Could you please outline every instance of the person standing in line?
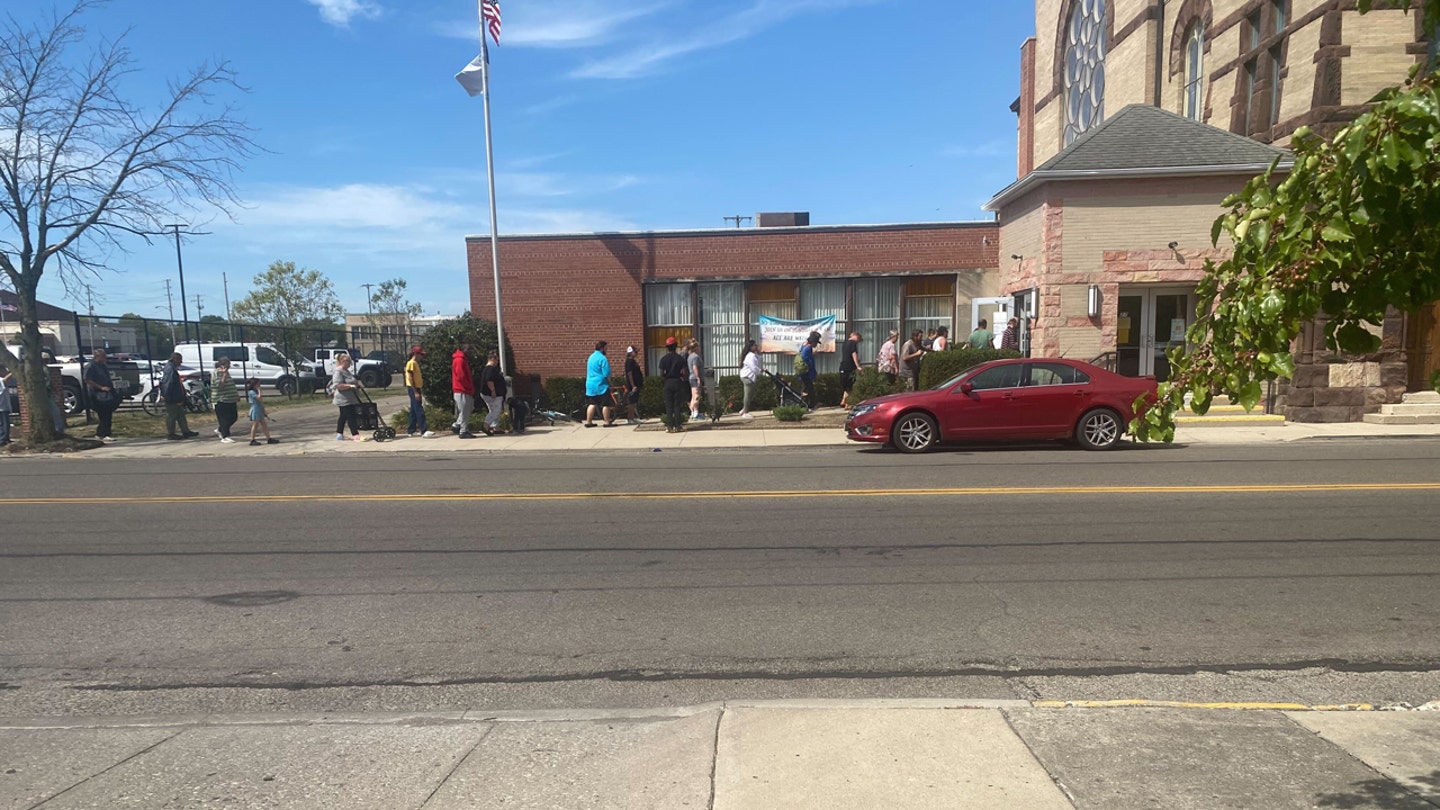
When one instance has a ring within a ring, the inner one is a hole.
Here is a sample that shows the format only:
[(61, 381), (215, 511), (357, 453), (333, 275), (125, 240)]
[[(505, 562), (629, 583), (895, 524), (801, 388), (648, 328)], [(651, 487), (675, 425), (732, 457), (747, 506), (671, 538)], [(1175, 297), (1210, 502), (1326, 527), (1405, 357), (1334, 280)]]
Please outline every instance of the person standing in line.
[(860, 365), (858, 350), (862, 339), (858, 331), (851, 331), (848, 338), (843, 345), (839, 372), (842, 386), (842, 397), (841, 408), (848, 408), (851, 404), (849, 400)]
[(488, 354), (486, 366), (481, 370), (480, 385), (480, 395), (487, 409), (486, 417), (481, 426), (483, 432), (487, 435), (493, 435), (498, 429), (498, 423), (507, 395), (507, 383), (499, 367), (499, 355), (497, 351), (492, 351)]
[(986, 349), (993, 348), (993, 342), (994, 340), (993, 333), (989, 332), (987, 320), (983, 318), (979, 320), (977, 328), (971, 333), (968, 339), (968, 344), (971, 348), (978, 349)]
[[(119, 397), (115, 389), (107, 364), (107, 353), (103, 348), (96, 348), (93, 354), (91, 363), (84, 370), (84, 380), (87, 394), (98, 418), (98, 423), (95, 437), (106, 443), (113, 443), (112, 426), (113, 415), (119, 404)], [(8, 409), (8, 395), (5, 405)]]
[(739, 417), (746, 419), (753, 419), (750, 408), (755, 387), (761, 373), (762, 367), (760, 355), (755, 341), (751, 338), (746, 344), (742, 351), (740, 377), (742, 381), (743, 389), (742, 409)]
[(587, 361), (586, 384), (587, 409), (584, 427), (589, 428), (597, 427), (594, 420), (597, 409), (603, 415), (604, 427), (612, 427), (614, 423), (609, 381), (611, 373), (611, 367), (606, 355), (607, 341), (602, 340), (595, 343), (595, 348)]
[(644, 373), (637, 359), (637, 348), (631, 344), (627, 349), (625, 368), (626, 389), (626, 415), (628, 424), (637, 425), (642, 422), (638, 417), (638, 404), (644, 385)]
[(937, 351), (944, 351), (948, 349), (948, 327), (943, 326), (936, 328), (936, 334), (932, 344), (932, 350)]
[(423, 404), (423, 376), (418, 359), (426, 354), (419, 345), (410, 347), (410, 356), (404, 368), (405, 381), (409, 407), (407, 434), (412, 437), (418, 435), (423, 438), (432, 438), (435, 434), (429, 430)]
[(173, 353), (164, 367), (159, 384), (159, 395), (165, 404), (165, 425), (168, 440), (178, 440), (196, 437), (198, 433), (190, 431), (185, 413), (187, 397), (184, 385), (179, 370), (182, 360), (180, 353)]
[(348, 353), (340, 353), (336, 359), (336, 368), (332, 375), (333, 402), (340, 409), (336, 427), (336, 441), (345, 441), (344, 429), (348, 425), (354, 441), (364, 441), (364, 437), (360, 435), (358, 418), (359, 392), (361, 385), (358, 379), (351, 370), (351, 359)]
[(699, 404), (703, 395), (704, 383), (704, 370), (699, 343), (692, 338), (687, 345), (688, 353), (686, 359), (688, 374), (687, 379), (691, 390), (689, 407), (691, 411), (690, 419), (695, 420), (700, 420)]
[(251, 377), (246, 382), (246, 396), (249, 407), (248, 417), (251, 423), (250, 430), (250, 446), (257, 446), (261, 444), (257, 437), (257, 429), (263, 433), (267, 444), (278, 444), (279, 440), (272, 438), (268, 426), (268, 415), (264, 405), (259, 378)]
[(231, 437), (231, 429), (238, 419), (238, 402), (239, 396), (236, 383), (231, 375), (231, 360), (222, 357), (216, 361), (212, 381), (212, 397), (218, 425), (215, 431), (220, 438), (221, 443), (235, 443)]
[(451, 428), (451, 432), (462, 439), (471, 439), (475, 436), (470, 432), (469, 423), (474, 407), (475, 388), (468, 358), (469, 344), (461, 344), (452, 355), (452, 390), (456, 411), (456, 419)]
[(659, 364), (659, 372), (664, 384), (664, 394), (666, 410), (666, 433), (676, 433), (682, 431), (681, 425), (684, 418), (684, 410), (689, 392), (687, 385), (687, 362), (678, 352), (677, 340), (672, 336), (665, 340), (666, 352)]
[(922, 348), (927, 352), (933, 350), (933, 345), (937, 330), (932, 327), (926, 331), (922, 344)]
[(10, 440), (10, 420), (12, 411), (11, 400), (11, 389), (9, 385), (13, 377), (6, 366), (0, 364), (0, 447), (7, 445)]
[(896, 342), (899, 336), (898, 330), (890, 330), (887, 340), (883, 343), (877, 355), (877, 371), (885, 376), (889, 384), (894, 384), (898, 373), (898, 362)]
[(910, 338), (902, 347), (899, 354), (900, 375), (904, 378), (906, 389), (911, 391), (918, 390), (919, 385), (918, 380), (920, 365), (925, 351), (922, 344), (923, 332), (919, 329), (914, 329)]
[(1006, 327), (1002, 334), (1000, 349), (1018, 350), (1019, 346), (1019, 317), (1011, 317), (1008, 322)]
[(799, 376), (803, 389), (803, 396), (808, 410), (815, 410), (817, 406), (815, 398), (814, 383), (817, 377), (816, 363), (814, 353), (814, 347), (819, 344), (820, 335), (819, 331), (811, 331), (800, 348), (799, 354), (804, 364), (804, 370)]

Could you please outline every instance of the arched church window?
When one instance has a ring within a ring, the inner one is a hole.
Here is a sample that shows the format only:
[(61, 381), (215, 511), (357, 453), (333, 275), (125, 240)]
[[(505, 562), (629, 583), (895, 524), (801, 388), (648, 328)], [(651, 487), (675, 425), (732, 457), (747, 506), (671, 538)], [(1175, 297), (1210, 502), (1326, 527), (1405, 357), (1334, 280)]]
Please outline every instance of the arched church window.
[(1105, 27), (1105, 0), (1077, 0), (1073, 6), (1066, 34), (1065, 51), (1064, 91), (1066, 106), (1064, 141), (1068, 146), (1080, 135), (1100, 122), (1104, 116), (1104, 63), (1106, 46)]
[(1185, 56), (1184, 115), (1191, 120), (1200, 121), (1202, 117), (1203, 89), (1204, 26), (1202, 21), (1196, 20), (1187, 33)]

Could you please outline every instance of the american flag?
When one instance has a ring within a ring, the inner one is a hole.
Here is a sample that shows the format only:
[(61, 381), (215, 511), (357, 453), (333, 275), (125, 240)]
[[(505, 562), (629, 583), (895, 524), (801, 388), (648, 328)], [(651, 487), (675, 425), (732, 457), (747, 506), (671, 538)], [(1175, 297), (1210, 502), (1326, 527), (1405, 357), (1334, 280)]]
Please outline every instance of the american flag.
[(481, 0), (480, 5), (482, 25), (488, 25), (488, 29), (496, 44), (499, 44), (501, 28), (501, 14), (499, 0)]

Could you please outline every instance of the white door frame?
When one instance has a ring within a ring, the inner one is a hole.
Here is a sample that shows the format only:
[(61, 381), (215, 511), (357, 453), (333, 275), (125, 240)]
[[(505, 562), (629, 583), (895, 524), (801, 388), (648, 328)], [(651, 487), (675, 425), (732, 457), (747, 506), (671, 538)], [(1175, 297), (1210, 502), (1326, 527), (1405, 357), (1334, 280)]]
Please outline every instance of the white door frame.
[[(992, 307), (997, 311), (1004, 314), (1004, 322), (1008, 322), (1014, 310), (1014, 296), (1000, 296), (998, 297), (984, 297), (971, 299), (971, 315), (970, 322), (973, 330), (978, 327), (982, 306)], [(990, 330), (994, 338), (992, 347), (998, 347), (1002, 330), (995, 326), (1003, 321), (998, 315), (990, 320)], [(966, 337), (957, 335), (956, 339), (963, 341)]]
[(1156, 298), (1162, 296), (1185, 295), (1187, 300), (1181, 309), (1187, 329), (1194, 320), (1194, 306), (1195, 285), (1162, 285), (1121, 285), (1118, 295), (1122, 297), (1139, 297), (1141, 301), (1140, 323), (1131, 328), (1139, 328), (1139, 376), (1146, 376), (1155, 374), (1157, 352), (1162, 352), (1173, 343), (1174, 337), (1162, 347), (1156, 345)]

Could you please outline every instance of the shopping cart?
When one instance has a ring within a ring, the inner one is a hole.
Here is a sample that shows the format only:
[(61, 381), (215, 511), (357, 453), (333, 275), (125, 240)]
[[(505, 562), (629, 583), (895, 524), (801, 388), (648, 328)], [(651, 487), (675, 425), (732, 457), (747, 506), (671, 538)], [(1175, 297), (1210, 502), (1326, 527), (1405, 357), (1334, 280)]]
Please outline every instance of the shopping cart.
[(380, 442), (395, 438), (396, 432), (394, 428), (383, 423), (378, 406), (370, 397), (363, 387), (357, 386), (354, 390), (358, 391), (361, 400), (357, 408), (357, 416), (358, 426), (361, 430), (372, 431), (374, 440)]

